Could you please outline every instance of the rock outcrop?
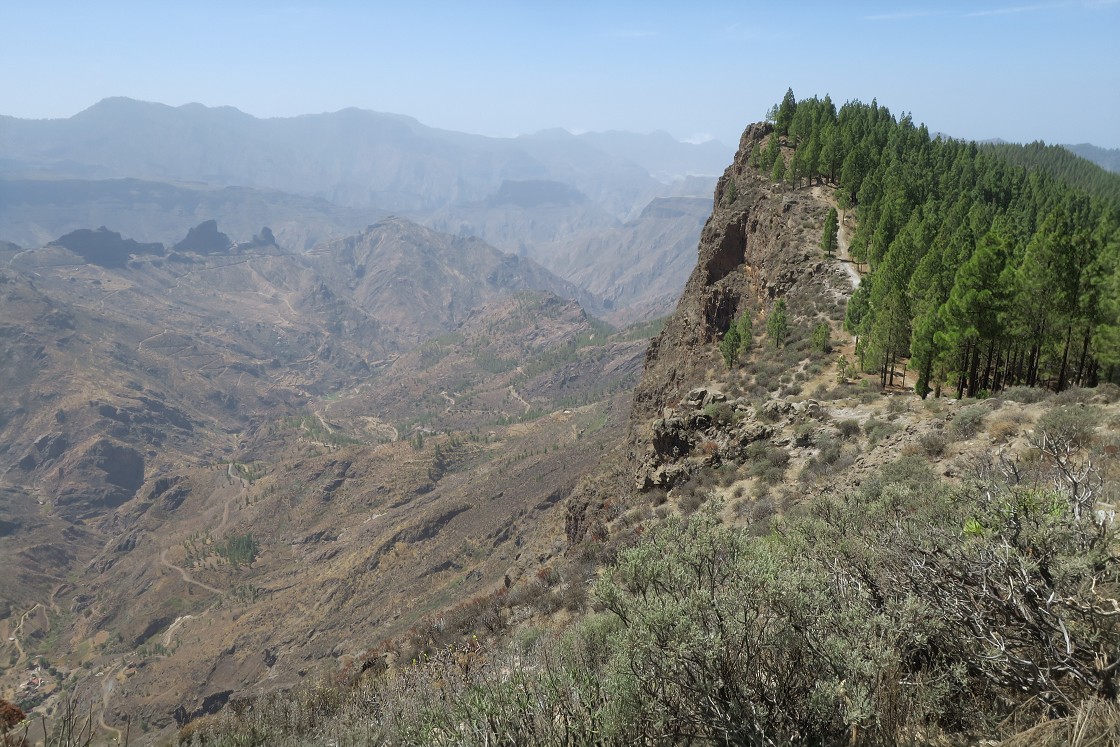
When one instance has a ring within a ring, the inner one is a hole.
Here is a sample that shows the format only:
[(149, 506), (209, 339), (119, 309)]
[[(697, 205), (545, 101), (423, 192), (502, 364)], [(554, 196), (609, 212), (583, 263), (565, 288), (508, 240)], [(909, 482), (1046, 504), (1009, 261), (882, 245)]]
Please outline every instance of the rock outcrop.
[(811, 190), (787, 191), (776, 187), (746, 163), (753, 146), (771, 133), (769, 124), (752, 124), (743, 134), (736, 158), (716, 186), (712, 213), (702, 233), (697, 262), (672, 318), (650, 347), (641, 384), (635, 392), (633, 422), (638, 425), (657, 415), (662, 408), (679, 400), (694, 382), (706, 380), (707, 359), (698, 358), (695, 351), (720, 339), (733, 319), (750, 307), (756, 314), (768, 308), (773, 299), (784, 296), (792, 307), (807, 299), (835, 296), (835, 282), (840, 272), (834, 263), (828, 263), (816, 248), (804, 245), (797, 234), (806, 223), (820, 224), (829, 205)]
[(139, 243), (132, 239), (125, 239), (118, 233), (103, 226), (95, 230), (80, 229), (67, 234), (55, 240), (52, 245), (61, 246), (82, 257), (86, 262), (108, 268), (117, 268), (124, 267), (132, 254), (147, 254), (164, 255), (166, 251), (164, 245), (157, 243)]
[(219, 231), (215, 220), (207, 220), (195, 227), (190, 229), (186, 237), (175, 245), (174, 249), (179, 252), (188, 252), (203, 255), (226, 253), (230, 248), (232, 243), (227, 235)]
[[(697, 387), (727, 373), (715, 346), (737, 317), (750, 313), (756, 331), (762, 328), (774, 300), (784, 298), (792, 313), (841, 302), (850, 286), (837, 262), (827, 261), (815, 244), (829, 206), (829, 189), (821, 185), (793, 190), (776, 185), (747, 162), (753, 147), (772, 135), (771, 125), (761, 122), (745, 129), (735, 158), (716, 185), (711, 214), (702, 232), (696, 264), (670, 320), (648, 349), (641, 381), (634, 393), (628, 446), (605, 471), (618, 476), (615, 488), (627, 492), (672, 488), (703, 468), (727, 462), (743, 463), (748, 447), (759, 441), (775, 438), (777, 421), (816, 419), (812, 404), (798, 403), (797, 413), (774, 411), (794, 404), (778, 401), (753, 405), (745, 398), (730, 399), (713, 387)], [(578, 541), (600, 522), (596, 517), (608, 498), (590, 484), (572, 495), (566, 527), (569, 541)]]

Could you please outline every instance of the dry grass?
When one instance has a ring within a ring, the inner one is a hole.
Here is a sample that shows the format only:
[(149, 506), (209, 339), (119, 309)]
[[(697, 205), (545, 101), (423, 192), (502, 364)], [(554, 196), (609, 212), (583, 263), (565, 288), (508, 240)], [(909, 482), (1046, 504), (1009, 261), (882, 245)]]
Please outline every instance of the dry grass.
[(987, 429), (988, 435), (997, 443), (1005, 443), (1023, 430), (1022, 421), (1022, 417), (1000, 417), (990, 423)]
[(1008, 739), (998, 743), (998, 747), (1120, 747), (1120, 703), (1092, 698), (1079, 704), (1075, 712), (1066, 718), (1050, 720), (1028, 729)]

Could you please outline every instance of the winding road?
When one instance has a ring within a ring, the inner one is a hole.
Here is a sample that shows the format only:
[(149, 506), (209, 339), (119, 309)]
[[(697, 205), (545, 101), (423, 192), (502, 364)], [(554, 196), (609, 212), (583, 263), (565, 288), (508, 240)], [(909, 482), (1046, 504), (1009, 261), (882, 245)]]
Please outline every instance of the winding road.
[(160, 554), (160, 562), (164, 566), (179, 572), (184, 582), (197, 586), (215, 594), (224, 595), (225, 592), (221, 590), (197, 580), (190, 576), (185, 569), (170, 562), (166, 557), (168, 550), (164, 549)]
[(101, 728), (114, 734), (118, 745), (123, 743), (123, 732), (118, 728), (108, 725), (104, 718), (112, 692), (116, 684), (115, 675), (120, 666), (106, 671), (102, 680), (102, 701), (101, 710), (98, 716), (98, 723)]
[(42, 603), (37, 603), (21, 616), (19, 621), (16, 626), (12, 629), (11, 636), (19, 655), (13, 668), (17, 667), (26, 659), (26, 653), (19, 639), (19, 633), (27, 617), (40, 607)]

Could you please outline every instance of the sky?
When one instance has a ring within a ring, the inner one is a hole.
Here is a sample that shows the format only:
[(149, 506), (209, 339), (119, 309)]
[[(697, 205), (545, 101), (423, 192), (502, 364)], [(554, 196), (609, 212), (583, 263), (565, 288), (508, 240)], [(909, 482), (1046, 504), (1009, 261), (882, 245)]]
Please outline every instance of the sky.
[(906, 111), (933, 131), (968, 139), (1000, 138), (1015, 142), (1081, 143), (1120, 148), (1120, 0), (925, 2), (693, 2), (625, 1), (503, 2), (214, 1), (72, 2), (0, 0), (0, 113), (23, 118), (67, 118), (110, 95), (170, 104), (230, 105), (259, 117), (285, 117), (352, 107), (410, 115), (431, 126), (504, 138), (558, 126), (574, 132), (594, 130), (666, 131), (681, 140), (715, 139), (734, 147), (745, 125), (760, 120), (790, 86), (798, 97), (827, 94), (837, 103), (876, 100), (897, 115)]

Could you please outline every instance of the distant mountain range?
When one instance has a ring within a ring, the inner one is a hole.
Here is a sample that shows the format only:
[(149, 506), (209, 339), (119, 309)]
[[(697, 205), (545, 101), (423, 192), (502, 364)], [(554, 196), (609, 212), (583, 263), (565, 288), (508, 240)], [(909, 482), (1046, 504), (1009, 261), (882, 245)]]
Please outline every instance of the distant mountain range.
[[(211, 108), (196, 104), (177, 107), (113, 97), (65, 120), (26, 120), (0, 116), (0, 237), (26, 248), (42, 246), (72, 232), (104, 226), (138, 242), (173, 243), (198, 224), (215, 218), (236, 242), (247, 240), (264, 224), (272, 228), (278, 245), (298, 252), (353, 234), (393, 213), (458, 236), (477, 236), (505, 251), (535, 259), (582, 288), (587, 307), (611, 310), (620, 321), (668, 313), (686, 279), (717, 177), (729, 161), (733, 150), (715, 141), (683, 144), (662, 131), (646, 135), (623, 132), (574, 134), (554, 129), (514, 138), (492, 138), (430, 128), (409, 117), (354, 109), (282, 119), (259, 119), (229, 107)], [(684, 200), (667, 221), (664, 200)], [(627, 288), (605, 287), (623, 276), (632, 278)]]
[(430, 210), (455, 201), (481, 200), (496, 191), (505, 180), (551, 179), (569, 184), (624, 218), (659, 181), (692, 174), (718, 175), (731, 157), (731, 149), (714, 142), (697, 145), (678, 142), (665, 134), (593, 133), (577, 136), (558, 129), (506, 140), (430, 128), (409, 117), (354, 109), (289, 118), (259, 119), (229, 107), (209, 108), (195, 103), (178, 107), (113, 97), (67, 119), (32, 121), (0, 116), (0, 171), (10, 175), (61, 176), (89, 179), (129, 177), (150, 180), (199, 181), (215, 186), (244, 186), (323, 198), (342, 206), (395, 210)]
[(1108, 149), (1085, 143), (1074, 145), (1063, 145), (1066, 149), (1081, 157), (1094, 163), (1108, 171), (1115, 173), (1120, 173), (1120, 149)]

